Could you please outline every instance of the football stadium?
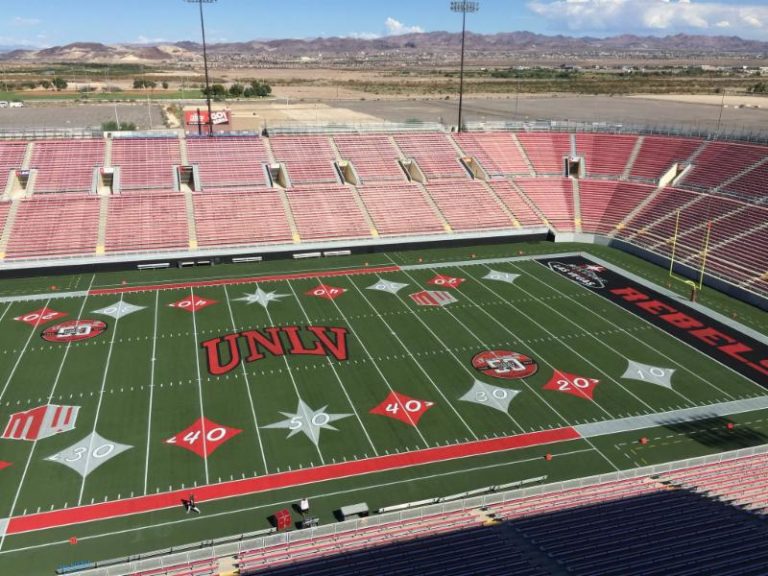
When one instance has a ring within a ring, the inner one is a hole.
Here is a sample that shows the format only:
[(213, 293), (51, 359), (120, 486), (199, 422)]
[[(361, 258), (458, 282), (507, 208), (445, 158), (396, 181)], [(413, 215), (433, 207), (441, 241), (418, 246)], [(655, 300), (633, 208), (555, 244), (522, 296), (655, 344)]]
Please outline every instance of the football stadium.
[(615, 123), (505, 121), (274, 124), (257, 131), (229, 129), (227, 113), (211, 112), (210, 101), (191, 105), (182, 129), (0, 134), (0, 573), (100, 576), (188, 576), (252, 574), (756, 575), (768, 573), (768, 313), (768, 134), (748, 140), (719, 133), (663, 132)]

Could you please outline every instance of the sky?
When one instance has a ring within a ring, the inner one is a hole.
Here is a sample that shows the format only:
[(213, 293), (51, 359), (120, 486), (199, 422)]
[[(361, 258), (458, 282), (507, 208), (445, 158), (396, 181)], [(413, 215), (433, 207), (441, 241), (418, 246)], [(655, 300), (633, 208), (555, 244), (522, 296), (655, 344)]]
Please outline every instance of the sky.
[[(546, 34), (608, 36), (626, 33), (657, 36), (680, 33), (735, 36), (768, 41), (768, 0), (480, 0), (480, 11), (467, 17), (468, 30), (481, 33), (509, 32), (523, 30)], [(321, 36), (338, 36), (374, 38), (409, 32), (458, 31), (461, 26), (460, 16), (451, 12), (448, 0), (219, 0), (204, 6), (208, 39), (212, 42), (229, 42), (277, 38), (307, 38)], [(181, 0), (4, 0), (0, 18), (0, 46), (45, 47), (80, 41), (111, 43), (154, 43), (200, 39), (198, 6)]]

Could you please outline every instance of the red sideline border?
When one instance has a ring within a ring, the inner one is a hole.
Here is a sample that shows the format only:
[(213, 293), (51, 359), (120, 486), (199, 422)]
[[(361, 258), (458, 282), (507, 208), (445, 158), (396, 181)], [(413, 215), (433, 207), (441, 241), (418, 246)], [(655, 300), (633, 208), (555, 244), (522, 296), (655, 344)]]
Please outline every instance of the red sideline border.
[(400, 267), (396, 265), (374, 267), (356, 268), (326, 271), (290, 273), (265, 276), (260, 276), (241, 278), (193, 281), (176, 283), (135, 286), (128, 286), (115, 288), (93, 289), (88, 291), (89, 296), (132, 293), (140, 292), (191, 288), (246, 284), (287, 280), (315, 278), (325, 278), (352, 275), (386, 273), (400, 271)]
[(7, 535), (23, 533), (161, 510), (180, 506), (182, 498), (187, 498), (192, 491), (198, 503), (264, 492), (279, 489), (432, 463), (529, 447), (564, 441), (580, 439), (580, 435), (572, 426), (548, 430), (420, 450), (273, 474), (249, 479), (230, 481), (188, 489), (131, 498), (10, 518), (6, 531)]

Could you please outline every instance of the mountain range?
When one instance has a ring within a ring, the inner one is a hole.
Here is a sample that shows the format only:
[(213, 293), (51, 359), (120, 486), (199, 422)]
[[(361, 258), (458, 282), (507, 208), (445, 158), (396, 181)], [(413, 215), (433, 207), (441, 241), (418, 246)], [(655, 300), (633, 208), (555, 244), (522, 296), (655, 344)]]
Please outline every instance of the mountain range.
[[(526, 32), (513, 32), (488, 35), (466, 33), (466, 47), (470, 54), (489, 56), (503, 56), (511, 53), (528, 54), (568, 54), (576, 56), (606, 56), (618, 54), (680, 56), (695, 54), (712, 56), (737, 55), (764, 57), (768, 56), (768, 43), (731, 36), (708, 36), (680, 34), (662, 37), (627, 35), (599, 38), (592, 37), (550, 36)], [(430, 32), (368, 39), (345, 37), (324, 37), (308, 39), (289, 39), (255, 40), (244, 42), (208, 44), (209, 55), (214, 59), (235, 56), (239, 58), (280, 60), (294, 58), (387, 56), (406, 53), (421, 55), (455, 54), (461, 40), (460, 33)], [(148, 44), (107, 44), (88, 42), (81, 42), (41, 49), (12, 49), (2, 52), (0, 59), (7, 61), (38, 62), (152, 63), (175, 62), (200, 59), (203, 47), (197, 42), (183, 41), (174, 43)]]

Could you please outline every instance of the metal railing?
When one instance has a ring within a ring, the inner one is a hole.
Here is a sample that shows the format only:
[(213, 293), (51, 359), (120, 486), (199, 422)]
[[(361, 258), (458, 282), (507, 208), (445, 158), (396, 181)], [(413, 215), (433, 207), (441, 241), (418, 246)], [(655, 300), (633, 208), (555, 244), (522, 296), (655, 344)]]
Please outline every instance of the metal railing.
[(266, 532), (244, 534), (151, 552), (146, 554), (93, 563), (91, 569), (78, 571), (78, 576), (125, 576), (144, 570), (150, 570), (203, 559), (234, 557), (245, 552), (312, 541), (321, 538), (354, 533), (389, 524), (397, 525), (405, 521), (498, 505), (525, 498), (647, 476), (653, 476), (703, 465), (714, 464), (762, 454), (768, 454), (768, 444), (655, 465), (522, 488), (508, 491), (486, 494), (448, 502), (444, 502), (356, 519), (300, 530), (277, 533), (271, 530)]

